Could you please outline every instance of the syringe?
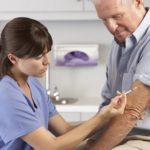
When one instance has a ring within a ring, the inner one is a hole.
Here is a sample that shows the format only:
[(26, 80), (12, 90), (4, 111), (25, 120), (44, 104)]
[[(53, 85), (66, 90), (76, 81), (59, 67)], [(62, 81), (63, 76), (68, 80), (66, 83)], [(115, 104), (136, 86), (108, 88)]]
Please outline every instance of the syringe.
[(134, 87), (134, 88), (129, 90), (125, 92), (126, 95), (132, 92), (138, 88), (139, 87)]

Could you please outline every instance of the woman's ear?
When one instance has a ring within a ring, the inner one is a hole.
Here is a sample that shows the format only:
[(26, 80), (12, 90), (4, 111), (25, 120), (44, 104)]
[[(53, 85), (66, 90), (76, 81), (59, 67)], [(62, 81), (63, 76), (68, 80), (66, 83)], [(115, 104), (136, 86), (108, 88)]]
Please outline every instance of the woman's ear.
[(18, 57), (10, 53), (7, 55), (7, 56), (10, 61), (12, 64), (16, 64), (18, 60)]

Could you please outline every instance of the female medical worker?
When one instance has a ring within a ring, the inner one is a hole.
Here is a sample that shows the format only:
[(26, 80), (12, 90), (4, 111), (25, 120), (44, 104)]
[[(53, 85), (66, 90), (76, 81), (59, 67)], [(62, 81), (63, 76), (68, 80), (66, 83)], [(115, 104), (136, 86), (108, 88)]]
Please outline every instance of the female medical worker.
[(51, 50), (52, 43), (52, 39), (47, 29), (44, 25), (37, 21), (32, 19), (23, 17), (19, 17), (9, 21), (1, 32), (0, 47), (0, 117), (0, 150), (34, 150), (32, 149), (40, 150), (67, 150), (72, 149), (89, 135), (94, 129), (103, 124), (106, 120), (115, 115), (121, 115), (124, 111), (126, 103), (126, 98), (125, 94), (121, 94), (115, 97), (109, 105), (105, 107), (92, 118), (88, 121), (78, 126), (74, 127), (70, 125), (60, 116), (55, 107), (52, 103), (45, 91), (35, 77), (43, 77), (47, 69), (49, 62), (48, 52)]

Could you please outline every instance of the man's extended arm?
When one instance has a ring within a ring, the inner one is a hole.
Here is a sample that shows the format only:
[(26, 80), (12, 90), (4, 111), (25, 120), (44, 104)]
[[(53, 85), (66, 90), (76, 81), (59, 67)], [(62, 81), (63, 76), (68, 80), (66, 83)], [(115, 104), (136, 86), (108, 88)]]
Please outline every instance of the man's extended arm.
[(138, 87), (137, 89), (127, 96), (127, 103), (126, 107), (125, 112), (124, 114), (116, 117), (111, 120), (108, 124), (105, 130), (101, 135), (89, 148), (89, 150), (110, 150), (125, 138), (126, 136), (132, 129), (136, 124), (137, 122), (141, 117), (141, 116), (146, 110), (149, 106), (150, 96), (150, 87), (146, 86), (142, 83), (138, 81), (135, 81), (133, 85), (133, 87)]

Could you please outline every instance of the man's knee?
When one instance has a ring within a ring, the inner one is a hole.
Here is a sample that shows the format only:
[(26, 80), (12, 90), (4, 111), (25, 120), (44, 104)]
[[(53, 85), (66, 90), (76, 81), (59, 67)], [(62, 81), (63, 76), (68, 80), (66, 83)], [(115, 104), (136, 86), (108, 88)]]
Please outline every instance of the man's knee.
[(136, 140), (130, 140), (128, 141), (122, 145), (120, 145), (112, 149), (113, 150), (140, 150), (138, 149), (143, 150), (149, 150), (150, 145), (150, 141)]

